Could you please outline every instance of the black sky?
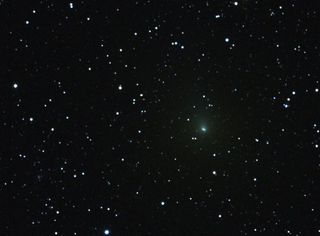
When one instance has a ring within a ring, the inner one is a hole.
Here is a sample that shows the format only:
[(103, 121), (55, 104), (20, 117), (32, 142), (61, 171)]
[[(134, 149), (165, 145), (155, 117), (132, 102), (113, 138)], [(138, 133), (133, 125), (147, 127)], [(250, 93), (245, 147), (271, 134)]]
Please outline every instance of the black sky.
[(320, 235), (320, 177), (319, 147), (320, 137), (319, 77), (320, 73), (320, 11), (318, 1), (256, 1), (250, 0), (228, 1), (51, 1), (2, 1), (0, 7), (2, 36), (1, 61), (2, 89), (7, 90), (1, 100), (4, 154), (0, 157), (1, 235), (227, 235)]

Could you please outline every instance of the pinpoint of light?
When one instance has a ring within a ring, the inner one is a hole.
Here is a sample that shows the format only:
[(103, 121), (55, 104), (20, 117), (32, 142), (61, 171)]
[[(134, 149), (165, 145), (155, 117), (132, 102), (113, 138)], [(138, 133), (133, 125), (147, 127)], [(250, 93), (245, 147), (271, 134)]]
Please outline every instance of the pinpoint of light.
[(110, 235), (110, 231), (106, 229), (104, 232), (105, 235)]
[(208, 130), (204, 127), (201, 127), (201, 131), (206, 132)]

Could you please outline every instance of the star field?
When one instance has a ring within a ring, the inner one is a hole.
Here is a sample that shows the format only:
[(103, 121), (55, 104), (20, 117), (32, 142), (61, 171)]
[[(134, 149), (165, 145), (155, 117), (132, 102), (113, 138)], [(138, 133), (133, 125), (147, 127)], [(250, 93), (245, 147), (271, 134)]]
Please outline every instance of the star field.
[(49, 1), (0, 1), (4, 42), (1, 47), (2, 57), (1, 69), (3, 94), (1, 102), (3, 154), (0, 158), (1, 224), (0, 235), (209, 235), (320, 235), (320, 147), (320, 105), (319, 101), (320, 49), (320, 9), (317, 1), (256, 1), (250, 0), (228, 1)]

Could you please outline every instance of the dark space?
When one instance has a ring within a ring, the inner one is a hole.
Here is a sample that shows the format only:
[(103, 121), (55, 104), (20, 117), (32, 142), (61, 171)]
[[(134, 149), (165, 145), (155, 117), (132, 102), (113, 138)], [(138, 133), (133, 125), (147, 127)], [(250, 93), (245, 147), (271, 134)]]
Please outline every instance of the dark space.
[(2, 37), (1, 54), (2, 99), (1, 106), (3, 153), (0, 158), (1, 235), (111, 235), (179, 235), (183, 236), (298, 235), (305, 236), (320, 235), (320, 101), (319, 97), (320, 55), (320, 4), (316, 1), (258, 1), (250, 0), (228, 1), (145, 1), (51, 1), (10, 1), (0, 0)]

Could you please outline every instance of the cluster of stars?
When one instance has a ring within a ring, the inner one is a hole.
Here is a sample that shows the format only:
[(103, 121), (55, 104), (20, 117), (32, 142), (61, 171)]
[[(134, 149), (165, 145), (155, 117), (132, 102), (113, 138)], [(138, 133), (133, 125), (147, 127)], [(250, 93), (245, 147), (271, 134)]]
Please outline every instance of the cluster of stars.
[[(285, 233), (298, 235), (320, 233), (316, 206), (318, 181), (320, 133), (318, 125), (319, 101), (319, 81), (316, 63), (319, 52), (317, 26), (310, 23), (320, 21), (315, 7), (299, 6), (299, 2), (289, 2), (280, 6), (257, 1), (233, 1), (223, 4), (173, 1), (169, 4), (162, 2), (160, 8), (151, 1), (121, 4), (111, 3), (69, 2), (58, 4), (46, 1), (31, 4), (28, 11), (17, 5), (14, 15), (6, 11), (5, 18), (10, 24), (6, 36), (11, 37), (5, 45), (9, 54), (4, 58), (14, 58), (13, 63), (8, 63), (6, 71), (12, 80), (8, 85), (13, 97), (2, 110), (3, 117), (10, 117), (1, 124), (10, 130), (10, 154), (1, 166), (6, 174), (0, 181), (11, 202), (4, 230), (20, 236), (20, 228), (31, 230), (27, 234), (68, 235), (67, 230), (75, 228), (69, 235), (85, 234), (122, 235), (134, 234), (138, 224), (141, 235), (165, 234), (175, 229), (186, 227), (190, 235), (215, 235), (219, 233), (245, 235), (269, 230), (269, 235)], [(149, 227), (134, 215), (139, 211), (160, 225)], [(242, 216), (234, 226), (239, 232), (230, 232), (228, 225), (233, 216)], [(210, 220), (214, 223), (203, 229), (197, 226)], [(194, 221), (188, 225), (178, 224), (187, 220), (190, 215)], [(21, 215), (18, 221), (10, 215)], [(177, 215), (182, 219), (173, 221)], [(65, 226), (65, 219), (71, 219)], [(309, 229), (304, 228), (307, 221)]]

